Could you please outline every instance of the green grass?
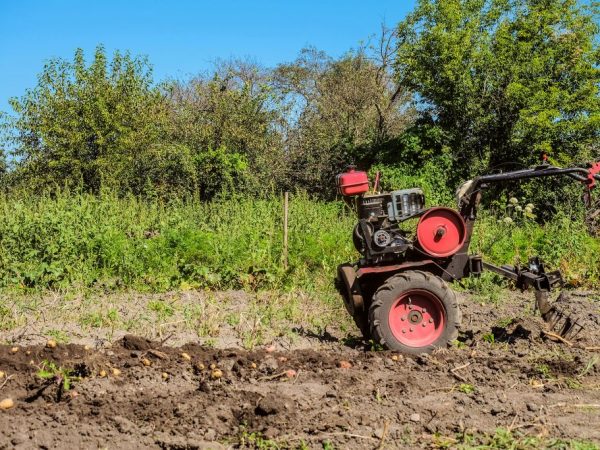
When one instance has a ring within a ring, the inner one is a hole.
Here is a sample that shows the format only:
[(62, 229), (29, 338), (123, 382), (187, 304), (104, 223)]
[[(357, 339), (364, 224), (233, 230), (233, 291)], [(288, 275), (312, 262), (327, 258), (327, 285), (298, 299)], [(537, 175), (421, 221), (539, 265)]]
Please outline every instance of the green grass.
[(465, 450), (493, 450), (497, 449), (516, 450), (533, 450), (542, 448), (546, 449), (565, 450), (598, 450), (600, 447), (592, 442), (586, 441), (545, 438), (524, 435), (517, 432), (512, 432), (503, 428), (499, 428), (492, 434), (467, 434), (461, 435), (459, 439), (452, 439), (444, 442), (443, 437), (438, 444), (438, 448), (455, 448)]
[[(471, 246), (472, 251), (480, 252), (489, 261), (499, 264), (526, 264), (530, 256), (540, 255), (550, 269), (560, 269), (568, 284), (572, 286), (600, 286), (600, 239), (589, 236), (582, 222), (573, 220), (560, 212), (553, 220), (542, 226), (531, 220), (525, 220), (508, 224), (490, 215), (483, 214), (476, 224)], [(495, 276), (492, 279), (497, 283), (499, 278)]]
[[(283, 245), (282, 199), (257, 199), (243, 198), (205, 203), (196, 200), (150, 201), (106, 195), (100, 196), (60, 194), (52, 197), (0, 197), (0, 210), (4, 217), (0, 224), (0, 290), (24, 292), (46, 290), (68, 291), (93, 288), (109, 291), (128, 289), (150, 292), (197, 288), (289, 291), (295, 289), (321, 294), (326, 301), (335, 295), (332, 282), (337, 264), (358, 259), (350, 238), (355, 218), (341, 202), (318, 202), (300, 194), (291, 196), (289, 219), (289, 266), (285, 271), (282, 263)], [(560, 215), (543, 227), (532, 221), (508, 225), (484, 213), (476, 225), (472, 248), (498, 264), (527, 260), (527, 255), (540, 254), (551, 267), (560, 267), (572, 285), (597, 286), (600, 273), (600, 241), (586, 234), (583, 225)], [(153, 314), (169, 316), (169, 305), (151, 305)], [(472, 287), (483, 283), (483, 289), (489, 292), (490, 278), (472, 282)], [(105, 322), (107, 318), (89, 317), (91, 324)]]
[(289, 221), (289, 269), (284, 271), (282, 261), (282, 202), (278, 200), (239, 199), (221, 202), (203, 203), (198, 201), (146, 202), (131, 198), (120, 199), (111, 196), (64, 195), (54, 198), (0, 199), (0, 206), (4, 219), (0, 224), (0, 287), (22, 289), (68, 289), (74, 287), (97, 287), (112, 290), (124, 287), (145, 291), (163, 291), (180, 288), (243, 289), (248, 290), (295, 287), (316, 288), (321, 284), (329, 282), (338, 264), (356, 257), (350, 238), (353, 220), (342, 204), (314, 202), (303, 196), (295, 196), (290, 206)]

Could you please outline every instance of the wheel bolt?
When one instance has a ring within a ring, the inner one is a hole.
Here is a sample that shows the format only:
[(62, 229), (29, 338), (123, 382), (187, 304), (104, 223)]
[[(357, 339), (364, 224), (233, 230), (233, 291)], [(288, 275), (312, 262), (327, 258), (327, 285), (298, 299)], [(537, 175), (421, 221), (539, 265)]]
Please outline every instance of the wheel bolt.
[(411, 310), (413, 309), (411, 304), (410, 306), (409, 304), (408, 309)]
[(406, 333), (406, 330), (404, 329), (402, 329), (402, 333)]
[(411, 332), (415, 331), (414, 330), (411, 326), (410, 331)]
[(422, 313), (426, 313), (427, 311), (424, 307), (422, 310)]
[(426, 323), (423, 323), (422, 326), (425, 327), (426, 327)]
[(429, 320), (429, 323), (433, 323), (433, 319), (431, 317)]
[(402, 316), (401, 319), (403, 321), (405, 321), (406, 320), (406, 316)]

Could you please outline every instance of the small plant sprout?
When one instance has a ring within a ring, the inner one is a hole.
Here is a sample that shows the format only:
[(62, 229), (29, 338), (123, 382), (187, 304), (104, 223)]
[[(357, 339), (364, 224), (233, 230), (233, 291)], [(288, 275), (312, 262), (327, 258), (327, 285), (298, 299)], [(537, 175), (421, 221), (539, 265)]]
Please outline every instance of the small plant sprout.
[(465, 383), (459, 384), (458, 391), (463, 393), (466, 394), (470, 394), (474, 392), (475, 392), (475, 387), (471, 384)]
[(81, 377), (75, 375), (73, 370), (57, 366), (56, 363), (44, 360), (41, 365), (36, 375), (42, 380), (46, 380), (51, 383), (53, 382), (58, 386), (57, 395), (58, 400), (60, 400), (62, 393), (70, 390), (73, 382), (81, 379)]
[(494, 334), (490, 332), (491, 333), (486, 333), (482, 336), (482, 340), (491, 344), (494, 344), (495, 342), (495, 338)]

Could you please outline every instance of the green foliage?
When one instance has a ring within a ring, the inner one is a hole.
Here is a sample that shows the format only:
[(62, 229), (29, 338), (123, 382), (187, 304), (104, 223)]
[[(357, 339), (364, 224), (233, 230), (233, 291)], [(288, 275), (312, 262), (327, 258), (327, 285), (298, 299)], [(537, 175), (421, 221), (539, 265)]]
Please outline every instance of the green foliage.
[(381, 174), (381, 187), (385, 190), (394, 190), (418, 187), (424, 190), (427, 206), (442, 205), (455, 206), (455, 202), (453, 190), (447, 184), (447, 172), (451, 170), (451, 161), (447, 154), (446, 155), (433, 158), (421, 165), (415, 166), (407, 162), (394, 165), (376, 164), (370, 169), (373, 176), (378, 170)]
[(468, 384), (464, 383), (462, 384), (460, 384), (458, 388), (458, 391), (463, 393), (468, 394), (474, 393), (476, 389), (475, 388), (472, 384)]
[(285, 448), (294, 448), (303, 449), (307, 447), (302, 443), (298, 446), (291, 447), (285, 443), (280, 443), (274, 440), (266, 438), (259, 432), (249, 432), (245, 425), (240, 427), (241, 428), (237, 444), (239, 448), (246, 449), (246, 448), (260, 450), (277, 450)]
[(392, 65), (394, 36), (391, 30), (384, 29), (373, 46), (362, 46), (335, 59), (314, 48), (304, 48), (294, 62), (279, 65), (274, 72), (276, 90), (280, 92), (289, 111), (285, 115), (290, 132), (288, 141), (289, 175), (293, 187), (299, 185), (310, 192), (317, 193), (326, 198), (331, 198), (331, 180), (347, 163), (354, 163), (367, 168), (375, 161), (382, 161), (378, 156), (383, 151), (395, 153), (395, 141), (413, 121), (414, 112), (409, 103), (411, 94), (393, 79)]
[[(285, 287), (292, 284), (314, 289), (330, 284), (338, 264), (356, 258), (350, 237), (354, 219), (341, 203), (320, 203), (301, 195), (294, 196), (290, 206), (289, 235), (289, 270), (285, 272), (282, 265), (282, 199), (263, 200), (244, 198), (206, 203), (196, 200), (163, 202), (159, 200), (138, 200), (133, 197), (121, 198), (106, 194), (100, 196), (59, 194), (52, 198), (46, 197), (0, 198), (0, 207), (6, 219), (0, 225), (0, 287), (23, 289), (64, 289), (76, 286), (115, 289), (133, 287), (143, 290), (163, 291), (184, 286), (188, 288), (244, 288), (252, 290), (267, 287)], [(89, 317), (91, 327), (110, 319), (103, 317)]]
[(482, 340), (488, 343), (493, 344), (495, 343), (495, 337), (493, 333), (486, 333), (482, 336)]
[(428, 133), (423, 139), (431, 143), (432, 134), (440, 151), (450, 151), (455, 161), (455, 172), (463, 176), (475, 174), (509, 162), (531, 165), (539, 160), (539, 154), (544, 151), (560, 164), (569, 164), (573, 161), (598, 157), (597, 144), (600, 119), (598, 23), (598, 9), (595, 3), (580, 3), (575, 0), (519, 0), (511, 2), (503, 0), (420, 0), (416, 9), (399, 25), (396, 70), (401, 83), (417, 92), (421, 114), (421, 134)]
[(202, 197), (208, 199), (212, 198), (222, 192), (233, 193), (243, 191), (245, 183), (250, 182), (247, 171), (248, 167), (247, 159), (244, 155), (237, 153), (229, 153), (225, 147), (221, 146), (215, 150), (210, 150), (198, 154), (196, 158), (196, 172), (201, 175), (199, 182), (199, 191)]
[(73, 370), (60, 367), (56, 365), (56, 363), (44, 360), (42, 363), (40, 368), (36, 374), (40, 379), (47, 380), (54, 380), (62, 391), (69, 391), (73, 382), (80, 379), (80, 377), (74, 375)]
[(273, 88), (271, 74), (256, 64), (241, 59), (217, 63), (214, 74), (197, 77), (187, 82), (172, 82), (166, 84), (165, 89), (169, 107), (169, 118), (166, 137), (167, 141), (181, 143), (191, 150), (196, 168), (197, 184), (196, 191), (204, 199), (212, 199), (216, 194), (247, 192), (262, 194), (266, 186), (285, 184), (285, 162), (282, 124), (284, 109), (279, 101), (279, 95)]
[[(147, 291), (163, 291), (180, 288), (243, 289), (249, 290), (302, 288), (311, 292), (320, 292), (327, 301), (334, 298), (332, 283), (338, 264), (356, 260), (358, 256), (350, 238), (355, 221), (354, 215), (340, 202), (320, 202), (302, 194), (293, 195), (290, 202), (289, 221), (289, 264), (286, 272), (282, 265), (283, 207), (281, 198), (255, 199), (245, 197), (207, 202), (192, 199), (164, 201), (103, 194), (99, 196), (63, 193), (51, 197), (0, 197), (0, 211), (5, 219), (0, 223), (0, 289), (20, 290), (98, 288), (112, 290), (131, 288)], [(526, 260), (529, 255), (540, 254), (550, 267), (560, 267), (571, 285), (597, 285), (600, 267), (599, 241), (588, 236), (582, 224), (560, 216), (542, 227), (531, 220), (519, 227), (505, 224), (491, 215), (483, 215), (476, 224), (472, 251), (482, 251), (487, 258), (502, 264)], [(91, 327), (108, 325), (116, 319), (104, 315), (86, 317), (85, 322)], [(150, 308), (158, 315), (169, 315), (169, 305), (158, 302)]]
[(492, 262), (499, 264), (525, 264), (531, 255), (541, 255), (547, 266), (561, 269), (566, 280), (572, 287), (588, 283), (597, 284), (600, 277), (600, 240), (589, 235), (582, 220), (574, 220), (559, 211), (549, 222), (541, 226), (532, 220), (505, 221), (505, 215), (482, 214), (476, 223), (471, 246), (472, 251), (479, 252)]
[(15, 133), (11, 136), (17, 163), (16, 171), (10, 174), (10, 183), (36, 190), (49, 186), (84, 188), (92, 192), (98, 192), (103, 184), (117, 188), (127, 187), (133, 176), (133, 170), (149, 149), (158, 141), (161, 132), (159, 126), (166, 116), (164, 101), (157, 88), (152, 86), (151, 70), (146, 59), (116, 52), (109, 63), (103, 46), (99, 46), (90, 65), (86, 66), (83, 51), (78, 49), (72, 62), (56, 59), (48, 61), (38, 79), (38, 85), (19, 99), (14, 98), (9, 102), (17, 115), (12, 123)]
[[(479, 434), (462, 433), (458, 438), (452, 442), (451, 447), (463, 450), (480, 449), (488, 449), (533, 450), (541, 448), (549, 449), (564, 450), (570, 449), (575, 450), (598, 450), (598, 445), (588, 441), (573, 440), (551, 439), (531, 436), (503, 428), (499, 428), (492, 434), (483, 433)], [(447, 444), (441, 441), (437, 444), (442, 448), (448, 448)]]
[(186, 83), (165, 83), (157, 86), (152, 79), (151, 67), (146, 59), (116, 52), (110, 62), (103, 47), (99, 45), (90, 64), (86, 65), (82, 50), (77, 50), (73, 62), (55, 58), (48, 62), (39, 76), (37, 86), (20, 98), (11, 99), (14, 116), (2, 115), (2, 145), (11, 150), (12, 169), (6, 174), (4, 159), (0, 160), (0, 173), (6, 187), (39, 193), (64, 188), (99, 194), (104, 188), (123, 194), (130, 193), (162, 198), (198, 194), (204, 199), (210, 199), (221, 193), (248, 192), (260, 195), (266, 185), (284, 182), (282, 134), (277, 128), (282, 112), (275, 107), (277, 99), (264, 74), (259, 74), (257, 67), (237, 62), (219, 65), (213, 78), (198, 78)]

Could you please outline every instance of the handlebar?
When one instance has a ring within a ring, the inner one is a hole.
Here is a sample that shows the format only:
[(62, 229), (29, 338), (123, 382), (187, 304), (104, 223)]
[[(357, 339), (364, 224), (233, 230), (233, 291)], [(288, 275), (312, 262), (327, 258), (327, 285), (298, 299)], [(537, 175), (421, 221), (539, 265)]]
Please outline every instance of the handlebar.
[(587, 186), (589, 190), (595, 187), (596, 181), (600, 181), (600, 161), (591, 164), (590, 168), (575, 167), (567, 168), (561, 168), (553, 166), (547, 163), (531, 168), (496, 174), (491, 174), (479, 176), (463, 184), (456, 193), (460, 204), (471, 209), (468, 205), (475, 206), (478, 202), (474, 194), (491, 183), (497, 183), (505, 181), (512, 181), (550, 176), (567, 176)]
[(485, 175), (477, 177), (473, 180), (476, 185), (483, 185), (488, 183), (535, 178), (549, 176), (554, 176), (565, 175), (575, 180), (583, 183), (592, 187), (595, 185), (594, 179), (600, 181), (600, 161), (593, 163), (589, 169), (580, 167), (564, 168), (555, 167), (549, 164), (543, 164), (534, 168), (496, 174)]

